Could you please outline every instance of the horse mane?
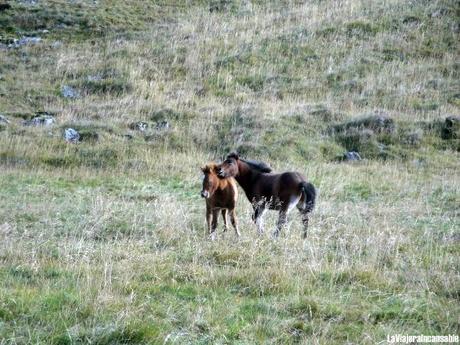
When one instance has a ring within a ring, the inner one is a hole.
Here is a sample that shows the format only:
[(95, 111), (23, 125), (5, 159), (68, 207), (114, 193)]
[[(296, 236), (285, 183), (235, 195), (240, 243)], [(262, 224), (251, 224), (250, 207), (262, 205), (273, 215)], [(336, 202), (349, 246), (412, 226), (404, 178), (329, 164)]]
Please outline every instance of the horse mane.
[(216, 169), (218, 165), (215, 163), (209, 163), (200, 169), (204, 172), (202, 173), (211, 173), (216, 174)]
[(240, 160), (247, 164), (253, 169), (257, 170), (263, 173), (269, 173), (273, 171), (271, 167), (267, 164), (263, 162), (259, 161), (243, 159), (240, 158)]

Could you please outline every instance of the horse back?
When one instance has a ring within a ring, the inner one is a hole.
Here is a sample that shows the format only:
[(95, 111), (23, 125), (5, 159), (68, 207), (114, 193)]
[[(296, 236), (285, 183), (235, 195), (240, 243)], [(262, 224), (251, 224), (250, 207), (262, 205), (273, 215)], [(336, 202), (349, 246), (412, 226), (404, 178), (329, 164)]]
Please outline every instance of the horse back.
[(252, 199), (256, 200), (260, 199), (271, 200), (273, 204), (272, 207), (279, 206), (286, 203), (290, 203), (294, 199), (300, 197), (301, 193), (301, 183), (306, 180), (299, 173), (293, 172), (283, 172), (285, 173), (275, 174), (269, 173), (261, 174), (254, 185)]

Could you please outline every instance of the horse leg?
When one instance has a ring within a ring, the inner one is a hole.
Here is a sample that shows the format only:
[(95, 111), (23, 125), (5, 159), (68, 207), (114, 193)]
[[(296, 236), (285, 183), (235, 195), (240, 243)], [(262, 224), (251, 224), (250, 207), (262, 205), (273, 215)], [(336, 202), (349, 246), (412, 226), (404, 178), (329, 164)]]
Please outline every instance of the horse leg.
[(236, 216), (236, 212), (234, 209), (230, 211), (230, 217), (233, 228), (234, 227), (237, 237), (240, 237), (240, 232), (239, 232), (237, 220)]
[(218, 209), (216, 210), (212, 210), (212, 216), (211, 227), (210, 236), (212, 240), (215, 240), (216, 236), (217, 223), (218, 221), (219, 211)]
[(285, 225), (287, 221), (287, 215), (288, 211), (285, 209), (281, 209), (279, 213), (279, 216), (276, 229), (274, 233), (274, 237), (278, 237), (281, 231)]
[(221, 213), (222, 213), (223, 220), (224, 226), (224, 231), (225, 233), (228, 229), (227, 222), (227, 209), (222, 209)]
[(262, 218), (265, 211), (265, 204), (258, 204), (256, 207), (255, 205), (253, 219), (256, 225), (257, 225), (258, 233), (259, 235), (263, 234), (264, 230), (263, 225), (263, 218)]
[(309, 220), (309, 212), (307, 210), (303, 210), (302, 212), (301, 210), (301, 216), (302, 222), (304, 226), (303, 239), (307, 238), (307, 232)]
[(211, 230), (212, 214), (211, 207), (208, 205), (207, 204), (206, 210), (206, 214), (207, 230), (208, 234), (211, 234)]

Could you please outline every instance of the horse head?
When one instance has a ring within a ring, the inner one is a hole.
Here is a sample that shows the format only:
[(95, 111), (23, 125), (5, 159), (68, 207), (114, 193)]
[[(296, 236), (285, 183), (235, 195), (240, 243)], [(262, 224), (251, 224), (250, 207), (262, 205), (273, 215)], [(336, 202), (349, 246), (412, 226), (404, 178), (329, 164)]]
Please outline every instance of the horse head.
[(201, 169), (204, 175), (201, 196), (205, 198), (209, 198), (213, 195), (219, 184), (219, 179), (217, 175), (217, 173), (220, 168), (214, 163), (210, 163), (203, 167)]
[(239, 171), (238, 163), (239, 159), (239, 155), (235, 152), (233, 152), (228, 155), (227, 156), (223, 163), (221, 163), (219, 167), (218, 165), (217, 175), (221, 178), (234, 177), (238, 175)]

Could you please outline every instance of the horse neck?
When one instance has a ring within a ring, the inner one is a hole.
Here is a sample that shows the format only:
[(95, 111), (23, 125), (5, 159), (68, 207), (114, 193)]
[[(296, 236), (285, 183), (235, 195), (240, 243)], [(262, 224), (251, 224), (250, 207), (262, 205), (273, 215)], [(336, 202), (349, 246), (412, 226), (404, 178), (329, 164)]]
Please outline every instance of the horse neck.
[(222, 190), (226, 188), (228, 184), (228, 180), (226, 179), (221, 179), (217, 178), (217, 185), (216, 190)]
[(238, 175), (234, 177), (236, 180), (247, 194), (250, 190), (253, 185), (253, 180), (256, 176), (259, 173), (253, 170), (248, 164), (241, 161), (238, 161)]

